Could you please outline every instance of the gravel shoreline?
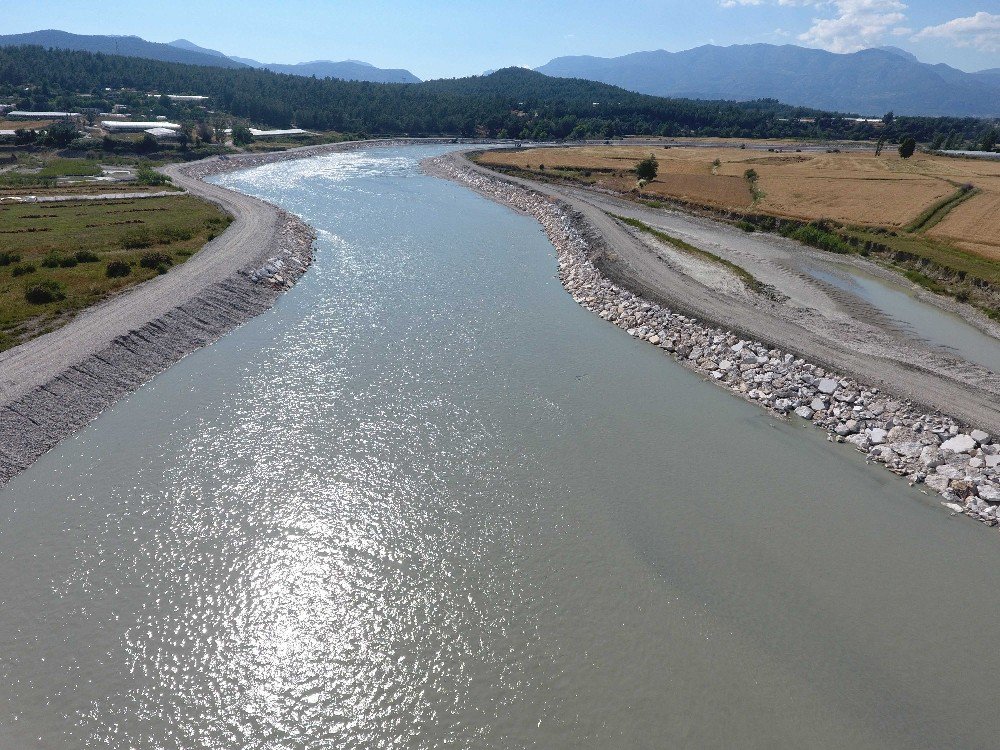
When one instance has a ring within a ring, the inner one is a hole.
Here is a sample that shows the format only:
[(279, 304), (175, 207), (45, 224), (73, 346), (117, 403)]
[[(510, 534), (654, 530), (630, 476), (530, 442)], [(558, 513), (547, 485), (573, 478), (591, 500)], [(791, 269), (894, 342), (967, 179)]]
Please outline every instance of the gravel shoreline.
[(292, 287), (311, 265), (315, 231), (300, 219), (267, 202), (204, 182), (205, 177), (267, 164), (337, 152), (416, 143), (441, 143), (451, 139), (396, 139), (336, 143), (276, 152), (217, 157), (190, 163), (170, 165), (162, 170), (187, 192), (217, 204), (235, 218), (230, 227), (181, 266), (88, 309), (59, 329), (0, 354), (0, 486), (8, 481), (65, 438), (83, 428), (109, 406), (135, 390), (191, 352), (207, 345), (273, 306), (283, 291)]
[(928, 412), (911, 403), (773, 347), (643, 299), (603, 275), (591, 259), (605, 251), (600, 235), (581, 214), (563, 202), (498, 176), (489, 176), (446, 157), (425, 161), (427, 171), (467, 186), (488, 198), (537, 219), (556, 249), (560, 281), (576, 302), (631, 335), (663, 350), (683, 365), (778, 416), (799, 418), (827, 431), (830, 441), (851, 443), (871, 461), (908, 480), (911, 485), (923, 485), (940, 496), (942, 504), (954, 513), (962, 513), (991, 526), (997, 526), (1000, 507), (1000, 444), (995, 436), (939, 412)]

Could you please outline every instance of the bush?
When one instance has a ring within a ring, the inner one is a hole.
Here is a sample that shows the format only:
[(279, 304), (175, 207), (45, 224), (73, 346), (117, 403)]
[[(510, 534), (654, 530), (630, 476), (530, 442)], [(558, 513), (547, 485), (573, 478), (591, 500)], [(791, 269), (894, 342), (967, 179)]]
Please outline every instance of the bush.
[(168, 254), (154, 251), (144, 253), (140, 260), (140, 266), (146, 268), (155, 269), (161, 266), (167, 266), (172, 265), (172, 259)]
[(99, 256), (94, 252), (87, 250), (81, 250), (76, 252), (74, 256), (77, 262), (82, 263), (87, 263), (96, 262), (99, 260)]
[(45, 304), (65, 299), (65, 292), (61, 284), (53, 280), (47, 280), (34, 283), (26, 287), (25, 292), (25, 300), (32, 304)]
[(756, 226), (752, 223), (746, 220), (742, 220), (737, 222), (736, 226), (746, 232), (751, 233), (756, 230)]
[(164, 227), (156, 231), (156, 239), (159, 244), (169, 244), (173, 242), (185, 241), (193, 238), (193, 233), (190, 229), (175, 227)]
[(759, 176), (755, 169), (750, 168), (745, 171), (744, 176), (747, 181), (751, 183), (755, 183), (758, 180)]
[(658, 163), (654, 156), (651, 155), (637, 163), (635, 169), (635, 173), (640, 180), (652, 181), (656, 178), (658, 171)]
[(914, 154), (916, 147), (915, 139), (911, 137), (905, 137), (898, 148), (898, 152), (901, 158), (905, 159), (909, 158)]
[(813, 224), (809, 224), (796, 229), (788, 235), (792, 238), (810, 246), (827, 251), (842, 254), (847, 254), (851, 252), (851, 247), (837, 235)]
[(75, 256), (66, 256), (59, 259), (59, 266), (63, 268), (71, 268), (76, 266), (78, 262)]
[(156, 171), (148, 165), (141, 165), (138, 170), (137, 175), (137, 180), (140, 184), (154, 186), (166, 185), (171, 183), (171, 178)]
[(5, 251), (0, 253), (0, 266), (5, 266), (17, 263), (21, 260), (21, 255), (15, 252)]
[(32, 264), (29, 263), (25, 264), (19, 264), (14, 266), (11, 270), (14, 277), (18, 277), (24, 275), (35, 272), (38, 269)]
[(41, 265), (46, 268), (56, 268), (60, 266), (62, 261), (62, 257), (57, 254), (49, 254), (41, 261)]
[(145, 226), (139, 228), (131, 229), (123, 233), (120, 239), (120, 245), (125, 249), (136, 249), (148, 247), (154, 243), (150, 232)]
[(131, 267), (129, 263), (119, 260), (109, 262), (106, 268), (106, 277), (113, 278), (128, 276), (131, 272)]

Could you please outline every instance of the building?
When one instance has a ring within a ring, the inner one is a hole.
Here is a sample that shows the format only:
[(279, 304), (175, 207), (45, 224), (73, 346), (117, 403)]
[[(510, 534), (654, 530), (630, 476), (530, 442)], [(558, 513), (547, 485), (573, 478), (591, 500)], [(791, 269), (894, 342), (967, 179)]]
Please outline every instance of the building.
[(7, 117), (11, 119), (36, 120), (51, 120), (68, 119), (80, 117), (80, 113), (72, 112), (37, 111), (38, 112), (14, 110), (7, 113)]
[(104, 129), (110, 132), (134, 132), (145, 131), (155, 128), (179, 131), (182, 127), (178, 124), (169, 122), (149, 121), (128, 121), (102, 120), (101, 125)]
[(250, 133), (256, 138), (309, 135), (312, 134), (308, 131), (298, 128), (269, 130), (261, 130), (253, 128), (249, 128)]
[(144, 130), (144, 132), (149, 134), (158, 140), (171, 139), (175, 139), (180, 136), (180, 132), (181, 131), (163, 127), (155, 127)]

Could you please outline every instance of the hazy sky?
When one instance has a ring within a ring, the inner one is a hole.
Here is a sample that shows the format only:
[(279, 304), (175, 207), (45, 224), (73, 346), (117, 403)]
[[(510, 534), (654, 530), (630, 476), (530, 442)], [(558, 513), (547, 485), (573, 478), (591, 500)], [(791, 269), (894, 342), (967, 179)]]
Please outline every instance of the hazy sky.
[(508, 0), (496, 2), (438, 0), (434, 2), (359, 0), (169, 0), (165, 2), (114, 0), (86, 3), (76, 0), (6, 1), (0, 17), (0, 34), (51, 28), (86, 34), (132, 34), (163, 43), (182, 37), (206, 47), (267, 62), (298, 62), (317, 59), (361, 59), (382, 67), (405, 67), (421, 78), (461, 76), (510, 65), (539, 66), (555, 56), (578, 54), (610, 56), (651, 49), (681, 50), (704, 44), (791, 43), (844, 52), (888, 43), (909, 50), (926, 62), (944, 62), (966, 70), (1000, 67), (1000, 0), (572, 0)]

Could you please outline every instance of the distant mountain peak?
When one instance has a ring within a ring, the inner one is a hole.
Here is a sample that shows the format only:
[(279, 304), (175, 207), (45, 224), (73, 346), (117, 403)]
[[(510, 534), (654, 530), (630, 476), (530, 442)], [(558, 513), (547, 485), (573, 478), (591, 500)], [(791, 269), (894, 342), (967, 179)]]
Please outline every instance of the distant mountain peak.
[(228, 59), (233, 59), (221, 52), (216, 50), (202, 47), (186, 39), (181, 38), (168, 43), (170, 46), (191, 51)]
[(556, 58), (536, 70), (549, 76), (589, 79), (656, 96), (749, 101), (759, 99), (772, 99), (817, 109), (878, 116), (887, 111), (910, 115), (990, 117), (1000, 115), (1000, 77), (990, 71), (971, 74), (948, 66), (924, 64), (908, 52), (895, 47), (866, 49), (855, 53), (842, 54), (788, 44), (778, 45), (762, 44), (722, 46), (706, 45), (680, 52), (644, 51), (613, 58), (580, 56)]
[(889, 45), (872, 48), (874, 49), (890, 53), (912, 62), (920, 63), (921, 61), (913, 54), (901, 48)]

